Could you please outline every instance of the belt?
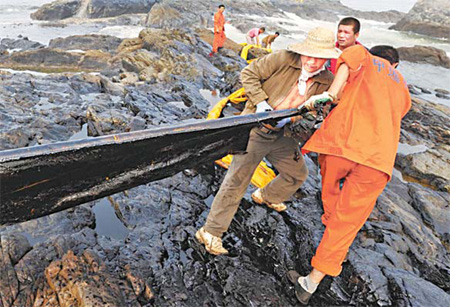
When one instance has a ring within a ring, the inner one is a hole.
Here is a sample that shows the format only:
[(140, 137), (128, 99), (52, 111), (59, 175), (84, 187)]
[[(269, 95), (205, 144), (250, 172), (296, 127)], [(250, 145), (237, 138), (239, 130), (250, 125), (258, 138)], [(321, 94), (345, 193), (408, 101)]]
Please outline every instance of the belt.
[(276, 128), (277, 130), (266, 127), (264, 124), (260, 123), (259, 122), (259, 126), (258, 128), (264, 133), (268, 134), (272, 134), (277, 133), (281, 131), (281, 129)]

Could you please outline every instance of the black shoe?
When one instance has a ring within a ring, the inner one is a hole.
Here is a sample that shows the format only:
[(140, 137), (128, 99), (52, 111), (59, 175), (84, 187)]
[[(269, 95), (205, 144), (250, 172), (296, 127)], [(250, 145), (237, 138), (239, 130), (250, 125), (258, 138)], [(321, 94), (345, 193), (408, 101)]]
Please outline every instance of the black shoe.
[(287, 272), (287, 276), (289, 280), (292, 284), (294, 284), (296, 296), (300, 303), (304, 305), (307, 305), (312, 295), (312, 294), (308, 292), (299, 284), (298, 279), (301, 275), (295, 271), (292, 270)]

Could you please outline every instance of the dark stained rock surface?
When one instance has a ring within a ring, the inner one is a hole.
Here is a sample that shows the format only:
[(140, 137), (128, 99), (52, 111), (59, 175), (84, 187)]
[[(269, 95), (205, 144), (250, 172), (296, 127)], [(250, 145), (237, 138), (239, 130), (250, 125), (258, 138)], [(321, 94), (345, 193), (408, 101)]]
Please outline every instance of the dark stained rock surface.
[(447, 0), (419, 0), (409, 12), (401, 20), (391, 27), (393, 29), (403, 31), (411, 31), (420, 34), (441, 38), (450, 39), (450, 20), (448, 16), (450, 15), (450, 6)]
[(397, 48), (400, 56), (400, 61), (406, 61), (418, 63), (426, 63), (431, 64), (437, 66), (441, 66), (446, 68), (450, 68), (450, 59), (447, 55), (445, 51), (437, 48), (426, 46), (416, 46), (412, 47), (403, 47)]
[(4, 38), (0, 40), (0, 53), (4, 51), (11, 50), (17, 50), (15, 51), (22, 50), (29, 50), (41, 48), (46, 47), (42, 44), (34, 41), (30, 41), (27, 37), (21, 37), (23, 38), (16, 39)]
[(43, 20), (52, 21), (64, 19), (75, 16), (80, 8), (81, 8), (82, 0), (60, 0), (45, 4), (41, 7), (35, 12), (31, 14), (31, 18), (38, 20)]

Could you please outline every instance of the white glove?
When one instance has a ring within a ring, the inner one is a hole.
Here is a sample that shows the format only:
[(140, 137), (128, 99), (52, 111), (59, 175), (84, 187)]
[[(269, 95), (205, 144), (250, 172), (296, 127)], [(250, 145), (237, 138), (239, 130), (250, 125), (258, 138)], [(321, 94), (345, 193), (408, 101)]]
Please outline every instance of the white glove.
[(256, 113), (271, 111), (273, 111), (273, 108), (264, 100), (256, 105)]
[(311, 96), (304, 104), (300, 105), (299, 109), (303, 108), (303, 107), (310, 111), (315, 109), (316, 105), (316, 103), (322, 100), (333, 102), (335, 99), (335, 97), (331, 94), (327, 92), (323, 92), (322, 94), (316, 95)]
[(289, 118), (285, 118), (277, 122), (277, 125), (274, 127), (277, 128), (282, 128), (284, 126), (288, 123), (289, 123), (291, 119)]

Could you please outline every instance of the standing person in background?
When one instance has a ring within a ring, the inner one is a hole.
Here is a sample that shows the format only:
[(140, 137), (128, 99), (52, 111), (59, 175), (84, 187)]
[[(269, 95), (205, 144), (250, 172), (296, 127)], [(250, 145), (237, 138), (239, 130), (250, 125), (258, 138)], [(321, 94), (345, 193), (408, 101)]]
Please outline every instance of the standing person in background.
[(247, 32), (246, 37), (247, 43), (250, 45), (255, 45), (260, 46), (259, 35), (265, 32), (265, 28), (263, 27), (259, 27), (261, 28), (254, 28)]
[(391, 178), (399, 141), (401, 121), (411, 107), (411, 101), (407, 85), (403, 77), (396, 69), (399, 59), (397, 50), (390, 46), (375, 46), (369, 51), (362, 46), (353, 46), (344, 50), (337, 62), (337, 73), (329, 90), (321, 95), (311, 97), (304, 105), (309, 109), (320, 99), (326, 98), (332, 101), (343, 89), (342, 96), (336, 106), (325, 119), (322, 125), (304, 145), (303, 151), (318, 152), (322, 178), (322, 201), (324, 210), (322, 221), (326, 228), (315, 254), (311, 261), (312, 270), (305, 278), (294, 271), (288, 271), (289, 280), (295, 285), (295, 292), (298, 299), (302, 304), (306, 304), (325, 275), (337, 276), (341, 273), (342, 265), (351, 244), (371, 213), (379, 196)]
[(275, 34), (266, 36), (262, 41), (262, 47), (265, 48), (271, 49), (271, 46), (275, 39), (280, 35), (279, 32), (275, 32)]
[[(359, 20), (353, 17), (346, 17), (341, 20), (338, 25), (336, 47), (342, 51), (349, 47), (356, 45), (361, 45), (357, 40), (359, 36), (360, 28), (360, 24)], [(337, 59), (331, 59), (329, 65), (328, 69), (334, 74), (336, 73), (336, 67)]]
[(214, 32), (213, 49), (211, 53), (209, 55), (210, 57), (214, 55), (214, 54), (218, 52), (219, 48), (222, 48), (226, 39), (225, 30), (225, 19), (223, 15), (224, 9), (225, 11), (225, 7), (222, 3), (221, 5), (219, 5), (218, 9), (214, 16)]

